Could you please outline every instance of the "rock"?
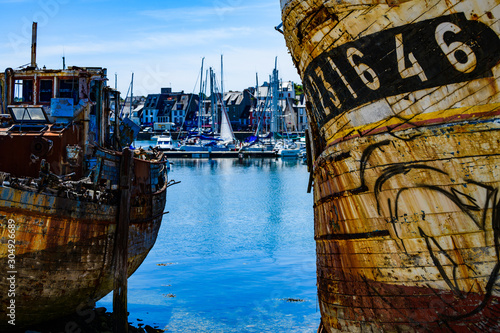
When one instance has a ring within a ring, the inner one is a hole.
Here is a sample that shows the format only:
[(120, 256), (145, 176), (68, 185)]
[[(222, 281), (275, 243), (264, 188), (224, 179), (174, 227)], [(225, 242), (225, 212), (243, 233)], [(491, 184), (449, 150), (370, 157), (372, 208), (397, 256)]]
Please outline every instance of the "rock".
[(95, 311), (97, 315), (102, 315), (106, 313), (107, 309), (104, 307), (98, 307), (100, 308), (96, 308)]
[[(46, 333), (67, 332), (102, 333), (112, 333), (113, 321), (113, 314), (109, 312), (106, 312), (106, 308), (102, 307), (93, 309), (94, 316), (83, 316), (76, 314), (45, 323), (30, 327), (25, 331), (21, 331), (24, 333)], [(162, 330), (155, 329), (148, 325), (146, 326), (146, 330), (141, 327), (138, 328), (133, 326), (129, 323), (129, 333), (154, 333), (165, 332)], [(144, 326), (141, 322), (140, 326)]]
[(148, 325), (145, 326), (145, 331), (148, 333), (162, 333), (165, 331), (163, 330), (154, 328)]

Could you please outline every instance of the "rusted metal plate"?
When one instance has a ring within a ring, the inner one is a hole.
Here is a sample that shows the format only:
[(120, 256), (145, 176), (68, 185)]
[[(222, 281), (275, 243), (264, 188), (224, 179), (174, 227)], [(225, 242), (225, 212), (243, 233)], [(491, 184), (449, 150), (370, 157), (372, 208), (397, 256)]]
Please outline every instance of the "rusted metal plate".
[(498, 191), (500, 184), (500, 98), (498, 89), (500, 44), (500, 0), (442, 1), (338, 1), (281, 1), (286, 43), (303, 81), (309, 102), (308, 112), (314, 161), (315, 235), (317, 247), (318, 289), (323, 328), (327, 331), (498, 331), (500, 327), (500, 276), (500, 227)]
[[(15, 221), (16, 238), (16, 319), (19, 324), (37, 322), (79, 309), (82, 304), (103, 297), (113, 289), (113, 277), (111, 267), (112, 248), (114, 247), (116, 207), (102, 204), (80, 202), (77, 208), (72, 200), (51, 197), (41, 194), (27, 197), (18, 190), (9, 189), (7, 193), (0, 187), (0, 194), (9, 198), (0, 200), (0, 255), (1, 261), (7, 268), (9, 230), (8, 225), (9, 220)], [(162, 219), (161, 215), (151, 218), (149, 211), (141, 214), (135, 214), (130, 226), (129, 237), (129, 276), (136, 270), (154, 244)], [(165, 204), (165, 190), (150, 198), (158, 204)], [(0, 283), (0, 290), (8, 295), (9, 282), (3, 279)], [(6, 310), (9, 300), (6, 296), (2, 301), (2, 307)]]
[[(73, 313), (103, 297), (113, 289), (115, 266), (112, 260), (115, 243), (120, 194), (121, 190), (130, 190), (132, 198), (120, 207), (130, 207), (128, 239), (128, 251), (123, 253), (127, 256), (128, 276), (138, 268), (156, 241), (166, 202), (167, 172), (163, 155), (150, 152), (139, 152), (133, 160), (131, 186), (123, 186), (119, 184), (122, 153), (114, 149), (118, 146), (117, 138), (112, 138), (109, 120), (109, 97), (116, 94), (103, 85), (105, 70), (98, 68), (74, 68), (60, 71), (30, 69), (18, 70), (7, 69), (0, 77), (4, 93), (2, 110), (22, 113), (22, 120), (10, 118), (11, 126), (0, 128), (0, 262), (13, 278), (0, 280), (0, 315), (4, 318), (14, 310), (7, 308), (14, 304), (15, 317), (0, 322), (0, 331), (11, 329), (14, 323), (18, 328)], [(46, 115), (51, 101), (60, 106), (54, 98), (58, 94), (71, 101), (64, 110), (54, 108), (52, 115)], [(28, 89), (21, 98), (14, 95), (14, 82), (21, 82)], [(36, 112), (44, 116), (37, 119), (25, 116)], [(50, 93), (42, 96), (41, 86)]]
[(43, 133), (12, 133), (6, 132), (5, 135), (0, 135), (0, 156), (6, 156), (0, 160), (0, 171), (9, 173), (14, 176), (35, 178), (39, 176), (41, 159), (45, 159), (51, 166), (51, 172), (58, 175), (63, 175), (75, 172), (78, 179), (81, 174), (80, 168), (77, 168), (68, 163), (66, 156), (66, 147), (69, 145), (78, 145), (81, 138), (81, 129), (77, 126), (72, 126), (63, 130), (56, 130)]

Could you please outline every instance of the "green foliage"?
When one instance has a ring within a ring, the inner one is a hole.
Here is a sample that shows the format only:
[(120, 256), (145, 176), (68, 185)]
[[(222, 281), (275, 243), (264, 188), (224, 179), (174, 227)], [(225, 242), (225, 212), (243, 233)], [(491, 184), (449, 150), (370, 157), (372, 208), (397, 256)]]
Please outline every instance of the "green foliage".
[(303, 89), (303, 85), (295, 84), (294, 82), (295, 95), (302, 95), (304, 93)]

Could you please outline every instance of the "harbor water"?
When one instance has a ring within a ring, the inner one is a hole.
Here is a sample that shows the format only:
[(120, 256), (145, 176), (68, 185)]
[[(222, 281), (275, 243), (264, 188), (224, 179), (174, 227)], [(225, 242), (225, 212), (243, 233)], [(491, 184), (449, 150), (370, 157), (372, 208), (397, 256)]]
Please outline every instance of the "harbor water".
[[(181, 183), (168, 188), (166, 211), (170, 212), (164, 216), (156, 244), (144, 262), (128, 281), (128, 300), (129, 320), (134, 326), (144, 324), (174, 332), (316, 332), (321, 316), (317, 307), (315, 249), (313, 226), (313, 197), (307, 191), (308, 175), (306, 166), (298, 159), (269, 159), (174, 159), (169, 178)], [(108, 295), (96, 305), (112, 309), (112, 295)]]

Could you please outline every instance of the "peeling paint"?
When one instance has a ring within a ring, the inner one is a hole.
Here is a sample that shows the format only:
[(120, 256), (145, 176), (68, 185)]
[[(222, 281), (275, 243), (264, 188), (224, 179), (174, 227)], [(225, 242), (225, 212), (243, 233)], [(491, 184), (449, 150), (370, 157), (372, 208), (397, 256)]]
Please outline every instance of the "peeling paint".
[[(121, 146), (127, 144), (132, 135), (128, 132), (120, 136), (119, 123), (111, 123), (110, 99), (119, 99), (119, 94), (101, 84), (105, 78), (106, 69), (74, 67), (66, 70), (45, 70), (35, 69), (9, 70), (0, 75), (7, 98), (2, 97), (3, 110), (9, 110), (11, 116), (3, 115), (8, 124), (0, 129), (0, 267), (14, 272), (16, 284), (15, 297), (8, 296), (11, 283), (6, 279), (0, 279), (0, 316), (5, 319), (10, 303), (15, 300), (16, 328), (74, 313), (83, 305), (95, 302), (114, 289), (113, 255), (120, 198), (120, 167), (122, 159)], [(134, 153), (131, 185), (130, 218), (128, 241), (128, 277), (137, 269), (155, 243), (166, 203), (167, 175), (167, 162), (162, 153), (139, 150)], [(52, 95), (43, 97), (38, 91), (41, 81), (50, 82)], [(34, 82), (25, 85), (22, 98), (14, 95), (14, 82)], [(6, 329), (7, 320), (0, 321), (0, 330)]]
[(500, 14), (498, 0), (441, 1), (283, 0), (281, 4), (285, 40), (304, 83), (307, 96), (313, 166), (310, 171), (313, 181), (319, 305), (322, 315), (321, 329), (327, 332), (350, 331), (431, 332), (496, 331), (500, 330), (500, 252), (500, 200), (498, 193), (500, 186), (500, 113), (499, 70), (500, 32), (495, 18)]

